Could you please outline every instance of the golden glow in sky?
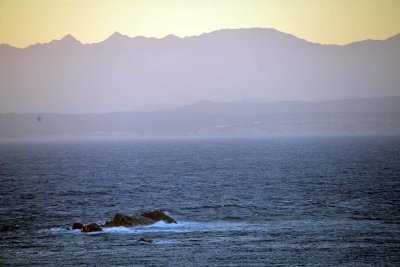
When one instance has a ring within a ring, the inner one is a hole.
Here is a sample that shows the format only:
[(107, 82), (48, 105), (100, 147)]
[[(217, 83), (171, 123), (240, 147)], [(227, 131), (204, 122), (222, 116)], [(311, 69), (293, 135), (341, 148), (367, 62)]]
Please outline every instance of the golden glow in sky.
[(6, 43), (18, 47), (24, 47), (39, 42), (48, 42), (54, 39), (59, 39), (66, 35), (71, 34), (83, 43), (89, 43), (100, 42), (116, 31), (132, 37), (139, 35), (150, 37), (163, 37), (169, 34), (173, 34), (181, 37), (195, 35), (220, 29), (229, 28), (245, 28), (258, 27), (273, 28), (313, 42), (328, 44), (343, 44), (366, 39), (386, 39), (400, 32), (400, 0), (0, 0), (0, 43)]

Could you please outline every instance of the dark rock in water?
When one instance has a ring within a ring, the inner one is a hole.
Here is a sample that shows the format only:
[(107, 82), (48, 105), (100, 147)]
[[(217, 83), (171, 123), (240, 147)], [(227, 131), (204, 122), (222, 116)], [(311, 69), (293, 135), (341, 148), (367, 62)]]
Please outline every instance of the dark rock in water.
[(169, 223), (177, 223), (174, 219), (167, 215), (162, 211), (157, 210), (150, 212), (142, 213), (138, 215), (130, 216), (119, 213), (116, 214), (111, 221), (107, 222), (106, 222), (104, 226), (109, 227), (116, 227), (123, 226), (128, 227), (140, 225), (149, 225), (155, 223), (159, 221), (163, 221)]
[(104, 226), (109, 227), (116, 227), (123, 226), (128, 227), (140, 225), (147, 225), (155, 223), (156, 221), (150, 219), (139, 215), (134, 216), (130, 216), (119, 213), (117, 213), (110, 222), (106, 222)]
[(67, 230), (81, 229), (81, 232), (89, 232), (102, 231), (102, 227), (129, 227), (141, 225), (148, 225), (153, 224), (159, 221), (163, 221), (167, 223), (177, 223), (175, 220), (160, 210), (156, 210), (154, 211), (141, 213), (141, 214), (130, 216), (119, 213), (115, 214), (111, 221), (106, 222), (104, 225), (100, 226), (95, 223), (89, 224), (85, 226), (83, 224), (76, 222), (69, 228), (68, 226)]
[(80, 229), (84, 228), (84, 225), (83, 224), (78, 222), (74, 222), (71, 227), (67, 227), (66, 230), (71, 230)]
[(169, 216), (164, 212), (160, 210), (156, 210), (154, 211), (143, 213), (141, 213), (140, 216), (148, 218), (155, 221), (155, 222), (162, 221), (166, 222), (167, 223), (177, 223), (173, 218)]
[(72, 230), (79, 229), (85, 228), (84, 227), (84, 225), (83, 224), (78, 222), (74, 222), (72, 226), (71, 227)]
[(157, 221), (155, 221), (146, 217), (144, 217), (140, 215), (135, 215), (137, 216), (133, 216), (132, 219), (140, 225), (148, 225), (153, 224)]
[(109, 227), (116, 227), (123, 226), (127, 227), (134, 226), (134, 221), (133, 223), (132, 217), (120, 213), (116, 213), (118, 214), (115, 214), (112, 220), (108, 222), (106, 222), (104, 226)]
[(152, 240), (148, 239), (143, 238), (145, 237), (140, 237), (138, 240), (138, 242), (151, 243), (152, 243)]
[(155, 221), (154, 221), (148, 218), (138, 215), (134, 215), (133, 217), (132, 215), (132, 220), (134, 221), (135, 225), (147, 225), (152, 224), (157, 222)]
[(82, 228), (81, 232), (91, 232), (102, 231), (102, 228), (98, 225), (96, 223), (92, 223), (87, 225)]

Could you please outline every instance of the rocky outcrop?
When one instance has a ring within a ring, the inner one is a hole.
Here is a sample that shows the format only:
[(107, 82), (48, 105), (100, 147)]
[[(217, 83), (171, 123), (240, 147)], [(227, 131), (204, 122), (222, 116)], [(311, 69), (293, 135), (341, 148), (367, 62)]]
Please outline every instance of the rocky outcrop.
[(168, 223), (177, 223), (173, 218), (167, 215), (164, 211), (158, 210), (153, 210), (155, 211), (141, 213), (131, 216), (119, 213), (115, 214), (111, 221), (107, 221), (105, 224), (100, 226), (94, 223), (84, 226), (83, 224), (76, 222), (68, 229), (81, 229), (81, 232), (89, 232), (102, 231), (102, 227), (131, 227), (141, 225), (149, 225), (161, 221)]
[(150, 219), (142, 216), (141, 215), (131, 216), (126, 215), (118, 213), (113, 217), (112, 221), (106, 222), (104, 226), (109, 227), (117, 227), (121, 226), (130, 227), (140, 225), (147, 225), (155, 223), (156, 221)]
[(152, 243), (152, 240), (144, 238), (145, 237), (140, 237), (138, 240), (138, 242), (148, 243)]
[(84, 225), (83, 224), (78, 222), (74, 222), (71, 226), (66, 228), (66, 230), (70, 230), (83, 229), (84, 227)]
[(93, 232), (102, 231), (102, 228), (98, 225), (96, 223), (93, 223), (89, 224), (85, 226), (81, 229), (81, 232)]
[(79, 229), (83, 229), (84, 227), (84, 225), (83, 224), (78, 222), (74, 222), (72, 226), (71, 227), (72, 230)]
[(160, 210), (156, 210), (154, 211), (148, 212), (137, 214), (139, 215), (130, 216), (119, 213), (116, 214), (111, 221), (107, 222), (106, 222), (104, 226), (109, 227), (129, 226), (128, 227), (140, 225), (147, 225), (155, 223), (161, 221), (163, 221), (167, 223), (177, 223), (173, 218), (169, 216), (164, 212)]
[(173, 218), (169, 216), (164, 212), (160, 210), (155, 210), (155, 211), (143, 213), (140, 214), (140, 216), (148, 218), (156, 222), (161, 221), (163, 221), (167, 223), (177, 223)]
[(115, 214), (111, 221), (106, 222), (105, 225), (107, 227), (112, 227), (123, 226), (128, 227), (133, 226), (133, 222), (131, 217), (120, 213), (116, 213), (118, 214)]

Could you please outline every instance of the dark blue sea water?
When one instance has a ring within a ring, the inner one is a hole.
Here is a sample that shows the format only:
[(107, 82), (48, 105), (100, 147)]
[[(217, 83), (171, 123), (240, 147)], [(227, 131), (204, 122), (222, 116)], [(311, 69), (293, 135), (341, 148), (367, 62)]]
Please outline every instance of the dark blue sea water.
[[(400, 266), (400, 136), (354, 136), (350, 137), (317, 137), (211, 140), (48, 143), (0, 143), (0, 266), (129, 266), (140, 265), (181, 266), (228, 266), (311, 265), (332, 266), (345, 265)], [(64, 229), (74, 221), (103, 223), (117, 212), (131, 214), (150, 209), (164, 209), (179, 222), (176, 226), (162, 223), (134, 228), (112, 228), (100, 233), (85, 234)], [(143, 244), (136, 240), (142, 236), (153, 240), (153, 244)]]

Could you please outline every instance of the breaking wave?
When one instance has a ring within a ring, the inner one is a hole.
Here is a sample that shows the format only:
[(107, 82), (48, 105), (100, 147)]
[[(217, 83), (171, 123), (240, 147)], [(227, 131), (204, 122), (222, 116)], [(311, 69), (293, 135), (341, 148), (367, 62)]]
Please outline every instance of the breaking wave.
[(252, 225), (247, 223), (231, 222), (222, 221), (214, 222), (192, 222), (188, 221), (184, 222), (180, 222), (176, 224), (171, 224), (160, 221), (154, 224), (146, 226), (124, 227), (103, 227), (103, 231), (99, 232), (81, 233), (79, 229), (77, 230), (67, 230), (64, 228), (51, 228), (50, 231), (53, 234), (87, 234), (91, 235), (102, 234), (139, 234), (162, 233), (177, 233), (200, 232), (230, 231), (239, 231), (248, 230), (258, 228), (257, 225)]

